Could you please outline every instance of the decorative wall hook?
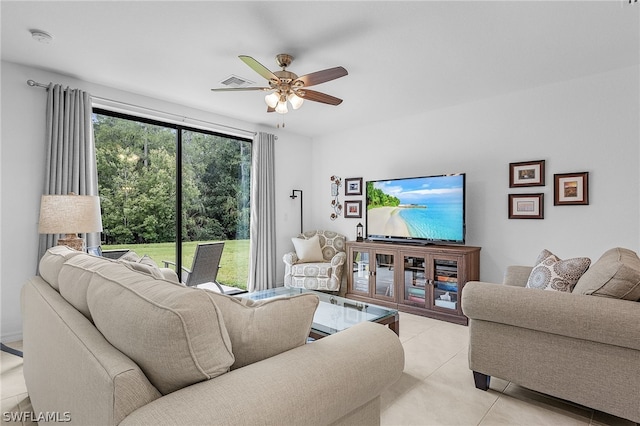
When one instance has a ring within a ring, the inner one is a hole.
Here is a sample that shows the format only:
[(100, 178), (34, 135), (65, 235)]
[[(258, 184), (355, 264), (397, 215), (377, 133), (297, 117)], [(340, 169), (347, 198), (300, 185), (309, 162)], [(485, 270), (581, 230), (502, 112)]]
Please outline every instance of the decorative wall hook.
[(330, 217), (331, 220), (335, 220), (341, 215), (342, 211), (342, 205), (339, 201), (339, 189), (342, 185), (342, 179), (338, 176), (334, 175), (330, 177), (331, 183), (331, 194), (333, 198), (331, 202), (331, 206), (334, 210)]

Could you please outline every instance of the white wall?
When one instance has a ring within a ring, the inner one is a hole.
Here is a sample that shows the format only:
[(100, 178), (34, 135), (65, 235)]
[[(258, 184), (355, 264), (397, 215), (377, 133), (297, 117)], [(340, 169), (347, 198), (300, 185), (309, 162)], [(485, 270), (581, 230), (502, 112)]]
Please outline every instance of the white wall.
[[(37, 270), (38, 237), (37, 230), (39, 206), (44, 183), (46, 90), (27, 86), (26, 81), (30, 79), (46, 84), (53, 82), (89, 91), (92, 95), (201, 120), (251, 131), (263, 131), (276, 134), (278, 138), (276, 145), (276, 184), (278, 188), (276, 203), (277, 230), (278, 234), (277, 251), (281, 255), (290, 249), (290, 236), (299, 232), (299, 208), (289, 209), (295, 202), (288, 197), (294, 187), (304, 189), (306, 195), (311, 186), (311, 177), (305, 164), (299, 164), (298, 159), (306, 157), (310, 149), (310, 139), (280, 129), (270, 128), (259, 128), (254, 125), (138, 95), (3, 61), (1, 65), (2, 121), (0, 153), (0, 182), (1, 194), (0, 217), (0, 269), (1, 341), (21, 339), (20, 288)], [(284, 266), (277, 262), (279, 282), (283, 282)]]
[[(562, 257), (588, 256), (594, 261), (608, 248), (615, 245), (640, 250), (640, 155), (638, 66), (431, 112), (352, 131), (324, 136), (313, 142), (313, 157), (331, 160), (316, 163), (313, 180), (312, 220), (309, 227), (328, 228), (344, 233), (351, 239), (355, 239), (355, 227), (361, 219), (330, 219), (329, 177), (335, 174), (344, 178), (361, 177), (365, 180), (462, 172), (467, 172), (467, 245), (481, 246), (481, 280), (500, 282), (505, 267), (511, 264), (531, 264), (544, 247)], [(589, 206), (553, 206), (553, 173), (589, 172)], [(544, 187), (509, 189), (508, 163), (546, 159), (546, 183)], [(544, 193), (544, 220), (508, 220), (507, 215), (507, 193)], [(345, 198), (341, 190), (340, 201), (359, 197)]]
[[(253, 131), (267, 131), (279, 135), (276, 147), (276, 224), (278, 257), (293, 247), (289, 238), (299, 233), (299, 201), (288, 198), (293, 188), (304, 190), (305, 229), (321, 228), (338, 230), (354, 240), (357, 219), (330, 220), (330, 175), (374, 179), (458, 172), (467, 172), (467, 244), (481, 246), (481, 280), (500, 281), (505, 267), (511, 264), (531, 264), (541, 249), (547, 248), (562, 257), (589, 256), (595, 261), (606, 248), (620, 245), (640, 252), (640, 111), (638, 66), (414, 116), (348, 132), (327, 135), (314, 141), (282, 130), (257, 128), (253, 125), (133, 94), (2, 61), (2, 126), (0, 152), (0, 236), (1, 340), (10, 341), (21, 337), (19, 294), (22, 284), (36, 272), (38, 208), (43, 187), (45, 90), (26, 86), (28, 78), (45, 83), (50, 81), (89, 91), (93, 95)], [(553, 207), (553, 173), (590, 171), (590, 205)], [(507, 220), (507, 193), (544, 192), (545, 198), (545, 220)], [(508, 164), (512, 162), (546, 159), (546, 186), (513, 190), (508, 187)], [(284, 266), (279, 260), (276, 265), (279, 285), (283, 280)], [(307, 162), (311, 158), (323, 160)]]

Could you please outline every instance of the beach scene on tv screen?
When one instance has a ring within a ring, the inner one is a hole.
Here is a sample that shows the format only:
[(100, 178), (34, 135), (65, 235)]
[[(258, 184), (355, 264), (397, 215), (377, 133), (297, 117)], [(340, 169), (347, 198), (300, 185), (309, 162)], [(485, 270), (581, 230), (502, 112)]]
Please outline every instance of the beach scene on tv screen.
[(460, 241), (464, 239), (464, 178), (461, 174), (460, 175), (439, 176), (367, 182), (367, 232), (369, 236), (409, 238)]

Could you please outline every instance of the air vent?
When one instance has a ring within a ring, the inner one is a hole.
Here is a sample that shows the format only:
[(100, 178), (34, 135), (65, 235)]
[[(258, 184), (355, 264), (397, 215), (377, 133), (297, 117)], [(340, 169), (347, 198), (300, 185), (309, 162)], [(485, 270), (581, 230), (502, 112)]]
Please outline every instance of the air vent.
[(247, 87), (255, 83), (255, 82), (251, 81), (235, 75), (231, 75), (220, 82), (220, 84), (221, 84), (228, 87), (236, 88), (240, 88)]

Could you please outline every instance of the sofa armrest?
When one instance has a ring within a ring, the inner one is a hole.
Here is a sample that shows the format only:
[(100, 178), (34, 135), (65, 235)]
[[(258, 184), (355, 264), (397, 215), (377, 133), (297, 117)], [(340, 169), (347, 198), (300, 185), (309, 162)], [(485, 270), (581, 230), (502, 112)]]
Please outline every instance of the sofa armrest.
[(283, 256), (283, 260), (285, 264), (290, 265), (290, 266), (296, 263), (298, 260), (297, 254), (294, 252), (288, 252), (290, 253), (285, 253)]
[(508, 266), (505, 272), (504, 277), (503, 283), (507, 285), (514, 286), (525, 287), (528, 281), (528, 279), (533, 268), (528, 266), (511, 265), (513, 266)]
[(32, 277), (21, 289), (21, 303), (23, 323), (24, 376), (34, 412), (70, 412), (73, 424), (117, 424), (130, 413), (161, 396), (134, 362), (112, 346), (85, 316), (74, 308), (54, 289), (40, 277)]
[(330, 336), (233, 371), (213, 379), (190, 386), (167, 395), (135, 411), (121, 425), (163, 424), (330, 424), (378, 397), (384, 389), (401, 377), (404, 365), (404, 353), (398, 337), (390, 330), (382, 325), (366, 322)]
[(465, 285), (462, 292), (462, 308), (465, 315), (472, 321), (488, 321), (580, 339), (640, 350), (640, 328), (637, 323), (640, 316), (640, 303), (631, 301), (553, 291), (526, 288), (490, 283), (472, 281)]

